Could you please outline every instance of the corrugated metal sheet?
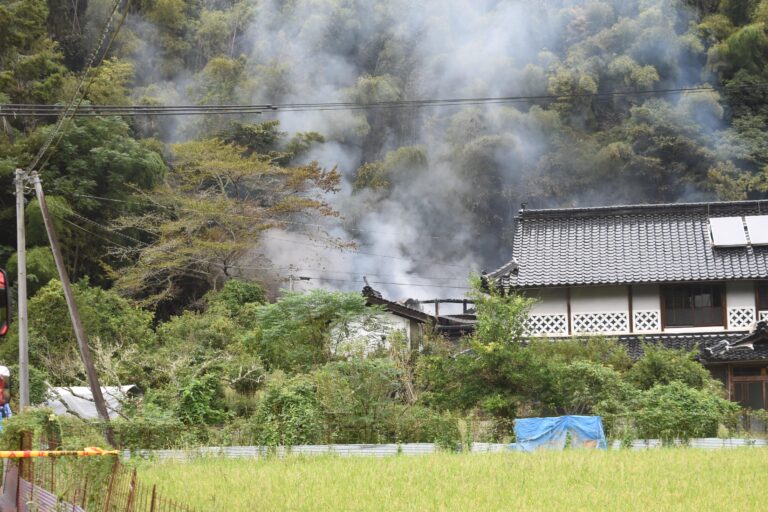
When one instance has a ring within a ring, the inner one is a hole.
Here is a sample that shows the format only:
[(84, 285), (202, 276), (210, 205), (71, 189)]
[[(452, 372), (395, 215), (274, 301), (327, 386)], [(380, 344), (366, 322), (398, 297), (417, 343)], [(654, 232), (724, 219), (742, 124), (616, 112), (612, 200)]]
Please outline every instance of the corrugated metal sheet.
[[(688, 446), (692, 448), (709, 449), (736, 448), (743, 447), (763, 447), (768, 446), (768, 440), (758, 439), (724, 438), (698, 438), (690, 440), (688, 443), (679, 442), (676, 444)], [(637, 450), (663, 447), (660, 439), (651, 439), (649, 440), (636, 440), (632, 442), (631, 449)], [(621, 448), (621, 442), (615, 440), (611, 448), (616, 449)]]
[[(189, 450), (143, 450), (135, 452), (123, 451), (123, 458), (128, 459), (132, 457), (167, 460), (186, 460), (203, 457), (257, 458), (269, 455), (284, 457), (288, 455), (325, 455), (381, 457), (400, 455), (423, 455), (437, 452), (442, 450), (433, 443), (416, 443), (396, 444), (348, 444), (326, 445), (302, 445), (290, 447), (281, 446), (272, 448), (259, 446), (205, 447)], [(741, 439), (701, 438), (692, 440), (685, 445), (694, 448), (712, 449), (744, 447), (768, 447), (768, 440)], [(484, 443), (476, 442), (471, 445), (471, 453), (495, 453), (509, 451), (511, 445), (502, 443)], [(662, 442), (657, 439), (632, 441), (631, 449), (637, 450), (662, 447)], [(619, 449), (623, 446), (620, 441), (614, 441), (610, 449)]]
[(472, 443), (470, 451), (473, 453), (502, 452), (508, 450), (509, 445), (501, 443)]
[(19, 490), (21, 494), (21, 502), (20, 512), (34, 511), (37, 512), (55, 512), (59, 511), (76, 512), (86, 512), (79, 506), (59, 500), (58, 497), (50, 492), (39, 487), (33, 487), (30, 482), (21, 479), (19, 483)]

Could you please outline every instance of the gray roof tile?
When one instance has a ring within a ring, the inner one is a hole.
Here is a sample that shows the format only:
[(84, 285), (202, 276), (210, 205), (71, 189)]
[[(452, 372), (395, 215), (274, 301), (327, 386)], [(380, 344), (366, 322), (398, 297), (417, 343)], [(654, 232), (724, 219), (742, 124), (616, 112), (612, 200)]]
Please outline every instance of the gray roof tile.
[(527, 287), (737, 279), (768, 278), (768, 246), (729, 248), (714, 248), (710, 241), (708, 218), (716, 217), (768, 214), (768, 201), (742, 201), (734, 202), (649, 205), (522, 211), (516, 220), (511, 254), (519, 264), (518, 272), (509, 272), (509, 263), (488, 275), (492, 278), (499, 279), (504, 286)]
[(749, 334), (745, 332), (731, 332), (720, 334), (704, 334), (700, 333), (682, 334), (634, 335), (624, 335), (618, 337), (618, 342), (626, 347), (631, 359), (636, 360), (643, 356), (643, 344), (659, 345), (672, 349), (683, 349), (689, 351), (697, 349), (699, 361), (705, 363), (743, 362), (768, 360), (768, 344), (763, 341), (755, 343), (754, 349), (746, 348), (737, 348), (713, 355), (708, 354), (704, 349), (718, 344), (724, 340), (731, 343), (739, 341)]

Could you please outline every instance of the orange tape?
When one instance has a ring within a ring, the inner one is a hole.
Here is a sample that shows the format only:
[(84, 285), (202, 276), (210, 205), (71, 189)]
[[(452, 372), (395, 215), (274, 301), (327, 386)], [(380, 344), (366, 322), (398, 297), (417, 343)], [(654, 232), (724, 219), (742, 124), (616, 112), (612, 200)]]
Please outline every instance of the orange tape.
[(94, 456), (115, 455), (119, 455), (119, 451), (115, 450), (107, 450), (97, 447), (87, 447), (82, 450), (72, 451), (61, 450), (57, 451), (29, 450), (5, 451), (0, 451), (0, 459), (7, 458), (26, 458), (49, 457), (74, 456)]

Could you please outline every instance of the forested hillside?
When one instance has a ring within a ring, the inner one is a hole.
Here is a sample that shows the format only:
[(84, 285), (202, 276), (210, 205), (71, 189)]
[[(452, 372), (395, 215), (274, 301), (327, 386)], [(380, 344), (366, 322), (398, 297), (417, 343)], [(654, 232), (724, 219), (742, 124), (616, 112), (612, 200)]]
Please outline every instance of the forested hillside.
[[(330, 294), (305, 299), (321, 312), (289, 327), (302, 333), (292, 340), (280, 339), (277, 307), (296, 319), (302, 303), (264, 304), (299, 274), (315, 286), (359, 291), (365, 274), (390, 297), (463, 295), (469, 272), (497, 266), (507, 258), (511, 221), (521, 203), (539, 207), (761, 198), (768, 190), (768, 0), (556, 0), (541, 2), (490, 0), (237, 0), (130, 0), (120, 4), (107, 38), (109, 50), (86, 69), (115, 4), (110, 0), (0, 0), (0, 104), (68, 104), (73, 96), (84, 105), (204, 105), (269, 104), (294, 106), (258, 114), (204, 115), (82, 116), (68, 122), (38, 166), (80, 299), (90, 301), (89, 322), (105, 379), (116, 382), (131, 378), (158, 392), (147, 400), (184, 423), (193, 421), (177, 390), (210, 397), (193, 413), (216, 425), (228, 414), (249, 416), (250, 402), (223, 402), (223, 391), (247, 394), (258, 388), (277, 403), (286, 396), (320, 407), (307, 391), (340, 379), (381, 379), (380, 399), (402, 389), (398, 363), (333, 363), (329, 330), (363, 307), (349, 296)], [(67, 321), (38, 206), (29, 194), (27, 230), (34, 363), (46, 377), (72, 383), (83, 377), (67, 363), (76, 359), (72, 336), (50, 328)], [(55, 125), (55, 117), (6, 115), (0, 110), (0, 229), (0, 264), (15, 272), (14, 169), (28, 167)], [(393, 107), (388, 101), (501, 98), (505, 101)], [(475, 401), (438, 394), (433, 410), (471, 408)], [(491, 396), (485, 410), (511, 417), (514, 399)], [(352, 101), (354, 108), (310, 109), (295, 105)], [(6, 358), (15, 358), (13, 337), (2, 345)], [(290, 384), (263, 387), (270, 378)], [(169, 358), (177, 363), (153, 374)], [(260, 414), (274, 413), (262, 400)]]
[[(98, 284), (114, 283), (125, 293), (152, 303), (194, 299), (232, 274), (271, 281), (273, 288), (295, 268), (332, 286), (355, 288), (363, 273), (388, 275), (383, 281), (437, 284), (462, 286), (467, 273), (504, 262), (510, 221), (523, 201), (532, 206), (564, 206), (760, 197), (765, 194), (768, 50), (766, 1), (556, 1), (534, 6), (520, 2), (239, 1), (132, 0), (109, 52), (88, 78), (85, 104), (278, 104), (349, 101), (364, 103), (399, 100), (554, 95), (558, 98), (453, 107), (379, 108), (234, 116), (147, 116), (127, 118), (82, 117), (74, 121), (42, 165), (41, 174), (56, 203), (71, 271)], [(0, 103), (67, 103), (111, 10), (112, 1), (2, 1)], [(8, 191), (14, 167), (29, 165), (54, 118), (3, 116), (0, 169)], [(1, 230), (4, 259), (13, 255), (12, 196), (4, 196)], [(356, 241), (359, 254), (345, 259), (334, 248)], [(47, 275), (47, 254), (33, 252), (32, 261)], [(43, 246), (45, 238), (31, 226), (31, 243)], [(389, 287), (398, 296), (423, 290)], [(712, 90), (679, 91), (706, 86)]]

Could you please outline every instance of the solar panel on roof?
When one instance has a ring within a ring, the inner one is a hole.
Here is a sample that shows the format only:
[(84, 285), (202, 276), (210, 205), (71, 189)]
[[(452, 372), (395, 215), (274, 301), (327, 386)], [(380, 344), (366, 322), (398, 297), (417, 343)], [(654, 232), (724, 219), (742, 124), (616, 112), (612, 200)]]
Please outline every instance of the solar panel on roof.
[(742, 217), (714, 217), (709, 219), (710, 229), (712, 238), (712, 242), (715, 247), (737, 247), (746, 246), (747, 242)]
[(762, 215), (760, 216), (745, 216), (745, 219), (751, 243), (754, 245), (768, 245), (768, 215)]

